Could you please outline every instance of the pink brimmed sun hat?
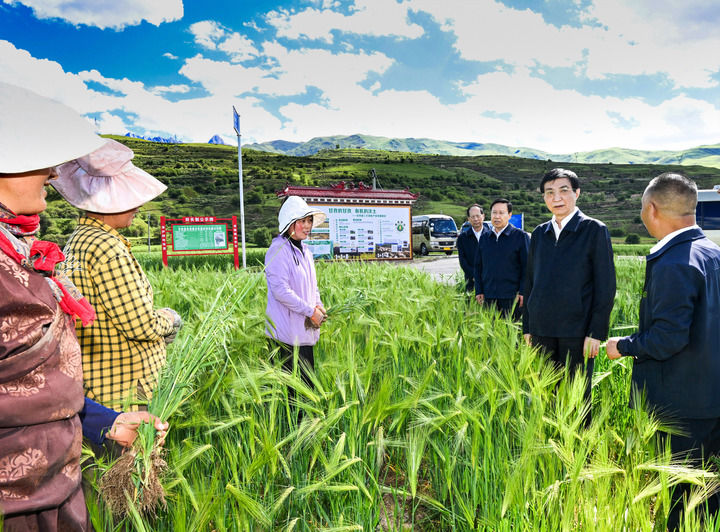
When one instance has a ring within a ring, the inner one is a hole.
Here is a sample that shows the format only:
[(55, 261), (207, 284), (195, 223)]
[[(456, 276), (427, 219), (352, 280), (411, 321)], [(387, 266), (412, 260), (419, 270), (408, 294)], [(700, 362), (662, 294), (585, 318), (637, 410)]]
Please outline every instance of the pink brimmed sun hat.
[(0, 82), (0, 173), (13, 174), (53, 167), (70, 160), (87, 154), (101, 147), (107, 141), (95, 133), (94, 128), (90, 121), (72, 109), (61, 103), (39, 95), (23, 87)]
[(148, 173), (132, 164), (133, 151), (117, 141), (109, 140), (105, 145), (88, 155), (71, 161), (56, 167), (58, 177), (50, 183), (71, 205), (83, 210), (96, 213), (109, 214), (124, 212), (138, 207), (150, 201), (167, 189), (165, 185)]

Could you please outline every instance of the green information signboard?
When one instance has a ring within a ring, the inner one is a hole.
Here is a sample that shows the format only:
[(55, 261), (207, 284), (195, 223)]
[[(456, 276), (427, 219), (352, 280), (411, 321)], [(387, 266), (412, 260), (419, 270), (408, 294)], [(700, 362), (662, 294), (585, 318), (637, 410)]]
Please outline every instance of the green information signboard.
[(227, 249), (227, 224), (182, 225), (176, 224), (172, 226), (172, 233), (173, 239), (172, 244), (173, 250), (177, 251), (196, 250), (204, 250)]

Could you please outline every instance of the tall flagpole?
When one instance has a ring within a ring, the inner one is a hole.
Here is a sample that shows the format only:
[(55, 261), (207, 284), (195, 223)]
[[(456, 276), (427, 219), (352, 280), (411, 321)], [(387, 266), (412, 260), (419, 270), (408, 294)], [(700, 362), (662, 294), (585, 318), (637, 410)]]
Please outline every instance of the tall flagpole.
[(241, 232), (242, 254), (242, 262), (243, 268), (246, 268), (245, 223), (244, 206), (243, 183), (242, 160), (240, 125), (240, 117), (233, 105), (233, 116), (234, 128), (237, 134), (238, 156), (239, 188), (239, 196), (241, 217)]

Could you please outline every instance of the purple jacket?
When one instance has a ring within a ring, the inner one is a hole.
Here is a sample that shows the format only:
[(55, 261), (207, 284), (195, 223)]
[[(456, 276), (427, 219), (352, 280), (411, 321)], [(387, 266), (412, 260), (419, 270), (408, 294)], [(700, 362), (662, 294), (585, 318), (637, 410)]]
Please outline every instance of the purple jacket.
[(302, 251), (296, 247), (285, 237), (278, 235), (273, 240), (265, 256), (265, 272), (267, 281), (268, 299), (266, 310), (266, 335), (289, 345), (315, 345), (319, 338), (319, 329), (305, 327), (305, 318), (313, 315), (316, 305), (322, 304), (318, 290), (313, 256), (307, 245), (301, 243)]

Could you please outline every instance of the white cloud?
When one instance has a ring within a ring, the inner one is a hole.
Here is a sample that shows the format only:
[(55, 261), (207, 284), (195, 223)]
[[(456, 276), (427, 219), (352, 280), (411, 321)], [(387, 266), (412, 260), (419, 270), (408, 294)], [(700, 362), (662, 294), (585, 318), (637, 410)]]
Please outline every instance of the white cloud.
[(617, 146), (641, 149), (679, 149), (709, 143), (708, 139), (720, 139), (720, 111), (707, 102), (685, 97), (678, 97), (658, 105), (652, 105), (639, 100), (584, 95), (576, 91), (555, 89), (546, 82), (530, 75), (527, 70), (512, 74), (496, 72), (480, 76), (476, 82), (462, 87), (469, 99), (461, 103), (446, 106), (426, 91), (385, 91), (374, 94), (360, 88), (344, 95), (337, 95), (329, 106), (289, 104), (279, 109), (288, 119), (279, 134), (272, 137), (290, 140), (306, 140), (314, 136), (357, 132), (390, 137), (423, 137), (459, 141), (481, 141), (542, 149), (552, 153), (583, 151)]
[(718, 82), (710, 77), (720, 71), (720, 35), (717, 31), (717, 26), (720, 21), (720, 10), (715, 2), (704, 0), (689, 0), (682, 2), (674, 2), (666, 0), (640, 0), (628, 3), (621, 0), (604, 0), (593, 3), (586, 16), (597, 20), (607, 27), (607, 34), (619, 37), (608, 41), (606, 46), (591, 47), (588, 62), (588, 75), (599, 78), (607, 73), (617, 73), (630, 75), (662, 73), (666, 75), (680, 88), (694, 87), (703, 88), (718, 86)]
[(429, 13), (440, 23), (443, 30), (454, 33), (457, 38), (455, 46), (463, 59), (478, 61), (502, 61), (517, 66), (532, 66), (538, 64), (556, 67), (571, 66), (582, 59), (583, 50), (588, 41), (588, 34), (594, 33), (592, 29), (559, 28), (546, 23), (541, 15), (528, 9), (522, 10), (513, 9), (493, 0), (480, 0), (469, 2), (462, 0), (445, 0), (441, 3), (430, 0), (412, 0), (412, 8)]
[(221, 25), (214, 21), (208, 20), (194, 23), (189, 28), (190, 33), (194, 36), (195, 42), (206, 49), (213, 50), (217, 50), (217, 42), (223, 39), (226, 35), (226, 31)]
[(180, 58), (179, 57), (168, 52), (164, 53), (162, 56), (172, 60), (176, 60)]
[[(443, 29), (456, 35), (456, 49), (464, 59), (479, 61), (502, 61), (517, 67), (566, 67), (575, 69), (578, 75), (594, 79), (601, 79), (616, 74), (635, 76), (640, 74), (668, 76), (677, 87), (711, 88), (719, 83), (710, 77), (720, 70), (720, 36), (716, 29), (720, 11), (707, 1), (674, 2), (667, 0), (640, 0), (636, 2), (621, 0), (597, 0), (584, 15), (585, 26), (577, 27), (565, 26), (559, 27), (547, 23), (539, 13), (510, 8), (495, 0), (481, 0), (470, 2), (463, 0), (412, 0), (412, 8), (429, 13), (440, 23)], [(699, 13), (709, 14), (706, 21)]]
[(266, 70), (256, 67), (246, 67), (236, 64), (208, 59), (199, 54), (186, 60), (179, 72), (188, 79), (200, 83), (205, 89), (214, 94), (218, 94), (234, 96), (248, 92), (254, 91), (267, 75)]
[(167, 86), (156, 86), (151, 89), (152, 94), (160, 95), (168, 93), (182, 94), (190, 92), (190, 88), (188, 85), (180, 84), (175, 84)]
[(651, 37), (659, 42), (682, 44), (717, 37), (717, 28), (720, 23), (720, 10), (716, 1), (710, 0), (686, 0), (679, 2), (672, 0), (636, 0), (630, 3), (619, 0), (595, 0), (590, 6), (587, 13), (587, 20), (595, 18), (612, 30), (631, 36), (639, 32), (645, 37)]
[[(470, 138), (486, 139), (491, 134), (495, 143), (530, 146), (553, 152), (571, 152), (617, 146), (642, 149), (679, 149), (705, 143), (710, 139), (720, 138), (720, 111), (707, 102), (682, 96), (655, 105), (633, 98), (590, 96), (571, 90), (557, 90), (544, 81), (531, 77), (526, 71), (514, 74), (494, 73), (479, 77), (477, 81), (463, 88), (470, 100), (453, 107), (466, 113), (469, 121), (476, 125)], [(497, 113), (509, 113), (512, 117), (510, 121), (493, 121), (493, 126), (488, 120), (474, 115), (489, 107)], [(682, 115), (703, 117), (694, 121), (682, 119)], [(617, 115), (624, 117), (623, 124), (618, 123)]]
[(251, 29), (256, 31), (258, 33), (262, 31), (262, 30), (255, 20), (251, 20), (253, 21), (249, 21), (243, 22), (243, 26)]
[[(6, 41), (0, 40), (0, 78), (32, 90), (42, 95), (61, 101), (83, 114), (100, 113), (100, 117), (96, 122), (102, 133), (124, 134), (131, 126), (152, 135), (176, 134), (183, 141), (205, 142), (215, 134), (232, 137), (232, 108), (233, 104), (244, 115), (244, 136), (248, 139), (265, 139), (273, 136), (280, 128), (280, 121), (262, 108), (254, 98), (234, 98), (226, 94), (222, 95), (171, 102), (155, 94), (142, 83), (126, 79), (107, 78), (95, 70), (81, 72), (76, 74), (67, 72), (56, 62), (34, 58), (27, 52)], [(89, 89), (85, 82), (92, 82), (113, 91), (113, 95)], [(131, 117), (131, 123), (119, 119), (119, 112), (125, 113)], [(114, 126), (122, 129), (113, 130)]]
[(2, 0), (10, 5), (19, 3), (30, 7), (38, 19), (58, 18), (76, 25), (96, 26), (102, 29), (108, 28), (121, 29), (126, 26), (139, 25), (143, 20), (157, 26), (164, 22), (168, 22), (181, 19), (183, 15), (183, 5), (182, 0), (124, 0), (120, 3), (116, 0)]
[(16, 48), (11, 42), (0, 40), (0, 79), (32, 90), (42, 95), (62, 102), (82, 113), (100, 112), (106, 110), (104, 95), (89, 90), (81, 78), (77, 75), (65, 72), (57, 62), (32, 57), (27, 51)]
[(322, 40), (328, 42), (333, 42), (332, 31), (374, 36), (387, 36), (401, 38), (417, 38), (423, 35), (424, 31), (422, 27), (408, 20), (409, 1), (400, 2), (384, 0), (355, 0), (348, 16), (331, 9), (338, 3), (323, 1), (320, 9), (310, 8), (299, 11), (280, 10), (268, 13), (265, 20), (277, 29), (277, 36), (292, 39), (306, 38)]
[(119, 116), (104, 111), (95, 122), (98, 133), (103, 134), (123, 134), (129, 130), (130, 126)]
[(370, 72), (382, 73), (392, 64), (392, 60), (380, 53), (346, 53), (334, 54), (326, 50), (311, 49), (299, 50), (289, 50), (279, 44), (267, 42), (263, 47), (263, 56), (271, 60), (275, 66), (270, 68), (258, 67), (250, 67), (207, 59), (200, 55), (188, 59), (179, 73), (202, 85), (211, 93), (236, 95), (251, 92), (272, 96), (289, 96), (302, 94), (310, 87), (317, 87), (330, 102), (342, 94), (352, 93), (358, 89), (358, 83), (366, 79)]
[(231, 32), (215, 21), (207, 20), (195, 23), (190, 26), (189, 30), (194, 37), (196, 43), (205, 49), (221, 51), (227, 54), (230, 58), (232, 62), (242, 62), (257, 57), (259, 53), (252, 41), (242, 34), (235, 32)]
[[(720, 46), (709, 24), (679, 7), (667, 15), (652, 15), (650, 0), (641, 0), (630, 9), (620, 0), (604, 0), (587, 11), (587, 26), (558, 28), (545, 22), (541, 16), (528, 10), (511, 9), (493, 0), (401, 0), (357, 0), (349, 11), (336, 14), (334, 0), (317, 0), (300, 12), (274, 12), (266, 18), (282, 41), (252, 42), (248, 37), (211, 20), (194, 23), (189, 29), (197, 45), (213, 53), (186, 58), (178, 73), (188, 79), (164, 86), (149, 86), (137, 79), (109, 79), (100, 71), (67, 72), (56, 62), (37, 59), (6, 41), (0, 41), (0, 79), (10, 80), (62, 101), (84, 113), (98, 114), (97, 123), (102, 132), (125, 133), (113, 128), (144, 129), (147, 134), (174, 134), (186, 141), (206, 142), (215, 133), (232, 142), (231, 108), (234, 104), (242, 115), (244, 143), (280, 138), (297, 141), (320, 135), (362, 133), (394, 137), (425, 137), (461, 141), (479, 141), (537, 148), (556, 153), (588, 150), (614, 146), (644, 149), (676, 149), (717, 142), (720, 137), (720, 111), (715, 104), (682, 94), (656, 105), (637, 98), (606, 97), (559, 89), (531, 74), (538, 69), (558, 67), (574, 68), (578, 76), (599, 79), (615, 74), (666, 74), (678, 87), (713, 87), (710, 75), (720, 69)], [(449, 78), (466, 100), (448, 106), (422, 87), (404, 91), (384, 89), (382, 81), (363, 88), (370, 76), (385, 73), (394, 65), (394, 58), (374, 50), (293, 48), (295, 38), (307, 46), (306, 38), (332, 41), (333, 31), (411, 39), (423, 35), (422, 28), (408, 21), (414, 11), (430, 12), (443, 29), (456, 37), (455, 45), (462, 58), (475, 61), (498, 61), (514, 67), (479, 75), (474, 81), (460, 84)], [(280, 118), (263, 109), (262, 98), (290, 98), (316, 90), (320, 96), (311, 104), (289, 103), (280, 107)], [(166, 99), (167, 94), (188, 94), (193, 86), (203, 86), (207, 95), (173, 102)], [(683, 39), (678, 20), (695, 29), (692, 38)], [(262, 66), (247, 61), (262, 57)], [(227, 54), (228, 60), (218, 61), (219, 53)], [(690, 6), (700, 9), (697, 0), (690, 0)]]
[(244, 36), (238, 33), (232, 33), (224, 40), (218, 44), (218, 49), (228, 54), (233, 62), (240, 62), (257, 57), (258, 52), (251, 40)]
[(125, 79), (120, 80), (104, 77), (96, 71), (79, 73), (83, 80), (93, 81), (124, 95), (115, 100), (115, 108), (135, 116), (134, 124), (146, 130), (150, 134), (175, 134), (184, 141), (205, 142), (215, 134), (224, 134), (232, 131), (232, 106), (234, 105), (251, 120), (251, 125), (248, 129), (248, 134), (263, 134), (267, 128), (276, 128), (280, 125), (278, 120), (259, 106), (255, 98), (234, 98), (228, 93), (197, 98), (184, 99), (176, 102), (169, 101), (147, 89), (143, 84)]

